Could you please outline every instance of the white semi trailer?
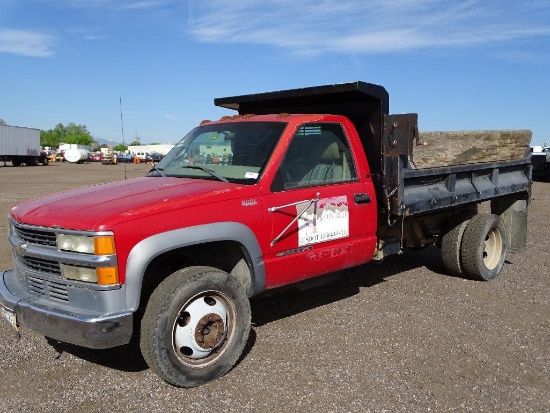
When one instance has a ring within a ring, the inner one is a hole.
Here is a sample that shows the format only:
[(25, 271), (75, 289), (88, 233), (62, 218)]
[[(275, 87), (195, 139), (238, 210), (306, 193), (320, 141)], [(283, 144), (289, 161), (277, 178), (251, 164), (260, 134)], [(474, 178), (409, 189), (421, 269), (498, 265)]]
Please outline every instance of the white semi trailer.
[(40, 164), (47, 165), (48, 159), (45, 153), (41, 151), (40, 140), (40, 130), (32, 128), (4, 125), (0, 125), (0, 161), (10, 161), (13, 166), (19, 166), (23, 164), (30, 166), (36, 166)]

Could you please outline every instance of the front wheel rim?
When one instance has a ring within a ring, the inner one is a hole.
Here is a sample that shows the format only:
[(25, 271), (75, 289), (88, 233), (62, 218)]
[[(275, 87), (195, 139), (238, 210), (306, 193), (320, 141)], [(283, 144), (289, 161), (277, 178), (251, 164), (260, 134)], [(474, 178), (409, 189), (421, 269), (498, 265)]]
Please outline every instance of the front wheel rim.
[(223, 293), (215, 291), (208, 291), (200, 294), (190, 299), (179, 311), (175, 319), (172, 331), (172, 344), (174, 352), (182, 363), (194, 367), (203, 367), (216, 361), (222, 354), (230, 336), (231, 330), (234, 326), (235, 308), (233, 304)]

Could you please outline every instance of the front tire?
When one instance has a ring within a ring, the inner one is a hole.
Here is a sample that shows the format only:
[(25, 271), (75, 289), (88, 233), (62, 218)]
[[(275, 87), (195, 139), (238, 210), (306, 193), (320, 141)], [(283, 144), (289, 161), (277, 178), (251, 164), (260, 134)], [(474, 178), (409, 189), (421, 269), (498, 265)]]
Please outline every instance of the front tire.
[(507, 249), (507, 238), (504, 224), (501, 218), (496, 215), (488, 215), (482, 214), (472, 218), (464, 231), (461, 247), (461, 261), (464, 272), (468, 277), (479, 280), (486, 281), (493, 279), (499, 275), (503, 268)]
[(237, 280), (225, 272), (209, 267), (189, 267), (177, 271), (171, 275), (156, 288), (150, 298), (141, 323), (140, 347), (144, 358), (153, 371), (170, 384), (180, 387), (193, 387), (218, 378), (230, 370), (243, 352), (250, 331), (251, 319), (250, 303), (243, 287)]

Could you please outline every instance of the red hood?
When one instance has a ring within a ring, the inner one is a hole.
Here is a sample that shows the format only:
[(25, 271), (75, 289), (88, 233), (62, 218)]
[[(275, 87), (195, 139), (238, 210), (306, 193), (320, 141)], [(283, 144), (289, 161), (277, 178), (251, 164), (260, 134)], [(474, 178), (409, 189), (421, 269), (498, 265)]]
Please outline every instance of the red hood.
[(106, 226), (134, 219), (144, 215), (150, 215), (168, 209), (175, 209), (235, 198), (234, 192), (243, 187), (239, 185), (215, 181), (179, 178), (145, 177), (91, 186), (55, 194), (24, 202), (12, 208), (11, 217), (18, 223), (78, 230), (92, 230), (99, 231), (107, 229)]

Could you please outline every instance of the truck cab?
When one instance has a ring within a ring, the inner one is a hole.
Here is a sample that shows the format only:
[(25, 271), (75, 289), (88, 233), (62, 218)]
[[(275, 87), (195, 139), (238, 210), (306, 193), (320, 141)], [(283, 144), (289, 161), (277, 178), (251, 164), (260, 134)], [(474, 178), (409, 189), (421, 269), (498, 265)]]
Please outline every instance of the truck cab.
[[(335, 271), (368, 261), (374, 253), (376, 245), (376, 197), (368, 165), (354, 129), (346, 118), (338, 115), (272, 115), (238, 116), (215, 122), (205, 122), (177, 145), (150, 175), (169, 177), (207, 177), (252, 187), (248, 200), (242, 197), (234, 210), (225, 210), (226, 215), (215, 220), (237, 220), (241, 214), (259, 214), (255, 219), (265, 226), (254, 231), (260, 243), (266, 275), (262, 288), (271, 288), (299, 281), (329, 271)], [(295, 269), (291, 273), (286, 270), (290, 265)], [(230, 165), (219, 160), (230, 159)], [(309, 259), (302, 260), (304, 253)], [(246, 223), (255, 229), (254, 224)]]

